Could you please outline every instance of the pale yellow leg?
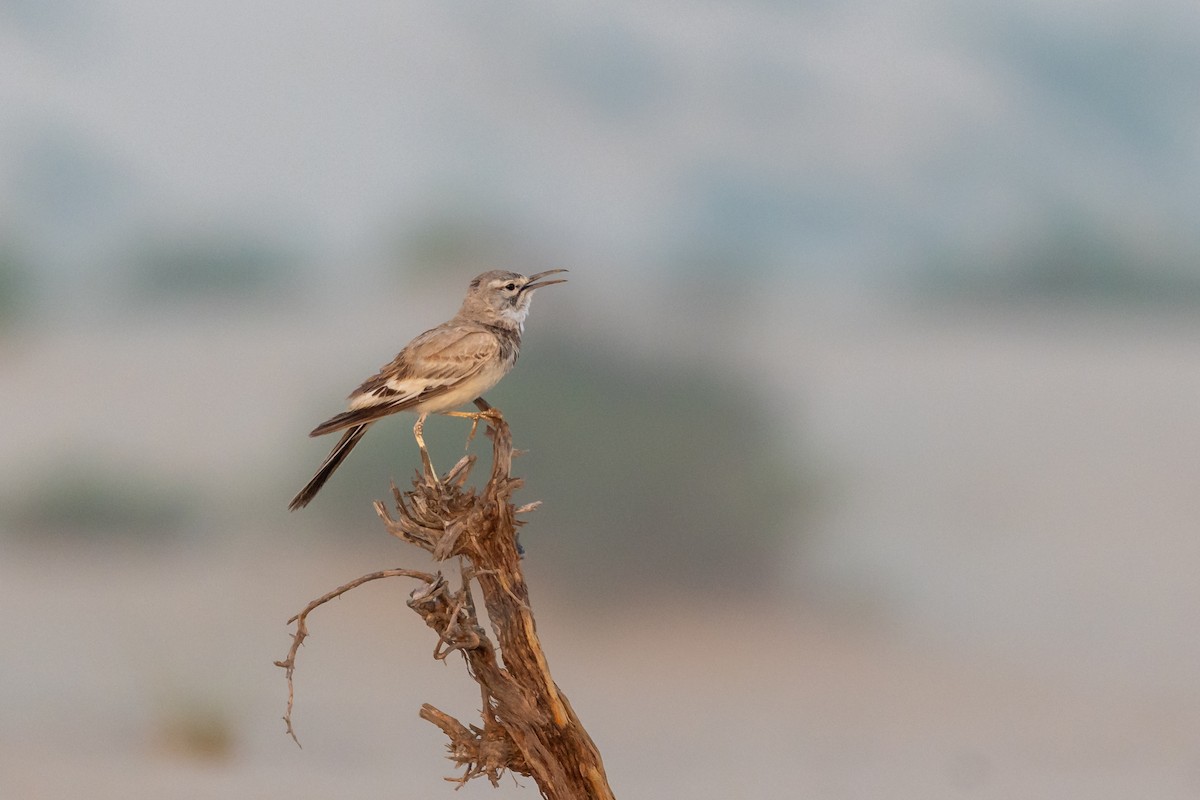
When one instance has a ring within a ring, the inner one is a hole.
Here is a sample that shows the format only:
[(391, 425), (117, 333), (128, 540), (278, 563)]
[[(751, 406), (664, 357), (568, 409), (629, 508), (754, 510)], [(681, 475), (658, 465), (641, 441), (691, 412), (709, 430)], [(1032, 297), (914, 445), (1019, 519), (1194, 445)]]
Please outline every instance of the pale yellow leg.
[(465, 449), (468, 449), (476, 433), (480, 419), (499, 420), (500, 416), (499, 412), (490, 407), (487, 410), (478, 412), (461, 412), (453, 411), (439, 412), (446, 416), (471, 419), (472, 421), (472, 427), (467, 439)]
[(414, 437), (419, 447), (423, 465), (426, 475), (430, 476), (435, 484), (440, 484), (437, 474), (433, 466), (423, 438), (423, 427), (427, 414), (422, 413), (418, 415), (417, 421), (414, 425), (413, 430)]

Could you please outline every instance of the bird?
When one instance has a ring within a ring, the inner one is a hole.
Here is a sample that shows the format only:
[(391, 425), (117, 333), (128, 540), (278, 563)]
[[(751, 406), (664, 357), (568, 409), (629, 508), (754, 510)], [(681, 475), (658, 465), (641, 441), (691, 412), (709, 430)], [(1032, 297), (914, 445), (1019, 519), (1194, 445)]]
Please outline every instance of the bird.
[(542, 287), (567, 282), (565, 278), (545, 279), (568, 270), (554, 269), (527, 276), (512, 271), (494, 270), (483, 273), (471, 280), (462, 306), (452, 319), (415, 337), (389, 362), (348, 396), (348, 409), (315, 427), (308, 435), (316, 437), (339, 431), (344, 431), (313, 477), (288, 504), (291, 511), (306, 507), (367, 431), (379, 419), (400, 412), (415, 412), (418, 416), (412, 430), (424, 463), (436, 483), (421, 431), (427, 416), (433, 413), (474, 419), (475, 423), (490, 412), (460, 412), (454, 410), (475, 399), (480, 408), (490, 408), (481, 396), (495, 386), (512, 368), (518, 358), (522, 334), (534, 291)]

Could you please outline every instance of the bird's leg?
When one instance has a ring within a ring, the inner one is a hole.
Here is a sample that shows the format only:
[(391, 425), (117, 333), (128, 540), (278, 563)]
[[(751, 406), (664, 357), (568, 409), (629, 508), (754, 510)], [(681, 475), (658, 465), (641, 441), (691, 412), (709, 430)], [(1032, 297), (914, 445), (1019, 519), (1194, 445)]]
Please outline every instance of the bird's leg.
[(479, 420), (482, 415), (481, 413), (459, 412), (443, 412), (445, 415), (464, 418), (468, 418), (472, 420), (472, 426), (467, 438), (464, 450), (468, 450), (476, 432)]
[[(496, 410), (481, 396), (476, 398), (473, 402), (480, 412), (485, 414)], [(478, 416), (473, 421), (473, 425), (471, 434), (468, 438), (468, 448), (472, 438), (473, 438), (478, 421)], [(500, 415), (498, 411), (495, 411), (496, 415)]]
[(423, 427), (427, 414), (422, 413), (418, 415), (417, 421), (414, 425), (413, 430), (414, 437), (419, 447), (423, 465), (426, 475), (432, 478), (434, 484), (440, 485), (437, 474), (433, 466), (422, 435)]
[(475, 436), (480, 419), (487, 419), (493, 421), (497, 421), (501, 419), (500, 412), (487, 404), (480, 398), (483, 403), (486, 408), (478, 412), (463, 412), (449, 411), (441, 412), (443, 415), (471, 419), (472, 421), (472, 427), (466, 442), (466, 448), (469, 448), (470, 444)]

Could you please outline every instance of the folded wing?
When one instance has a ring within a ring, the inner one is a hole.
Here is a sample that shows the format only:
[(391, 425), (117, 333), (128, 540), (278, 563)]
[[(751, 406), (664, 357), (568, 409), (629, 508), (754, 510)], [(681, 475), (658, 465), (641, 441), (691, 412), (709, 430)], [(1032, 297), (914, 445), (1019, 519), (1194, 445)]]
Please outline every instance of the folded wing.
[(406, 410), (450, 392), (463, 383), (472, 379), (499, 357), (500, 343), (494, 335), (486, 331), (466, 329), (457, 326), (432, 329), (420, 335), (374, 376), (365, 381), (349, 398), (350, 409), (327, 420), (313, 430), (309, 436), (318, 436), (376, 420), (384, 416)]

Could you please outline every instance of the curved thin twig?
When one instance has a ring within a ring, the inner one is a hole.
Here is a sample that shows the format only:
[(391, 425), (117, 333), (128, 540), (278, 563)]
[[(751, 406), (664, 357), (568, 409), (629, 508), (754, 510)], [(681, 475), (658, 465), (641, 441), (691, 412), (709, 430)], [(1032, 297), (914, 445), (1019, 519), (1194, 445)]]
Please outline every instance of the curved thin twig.
[(409, 577), (431, 584), (437, 580), (437, 576), (427, 573), (414, 570), (397, 568), (379, 571), (362, 576), (339, 587), (312, 601), (300, 612), (288, 620), (288, 624), (297, 623), (291, 647), (285, 660), (274, 662), (276, 666), (285, 669), (288, 689), (288, 698), (286, 712), (283, 718), (286, 725), (286, 731), (299, 747), (300, 743), (294, 731), (291, 718), (294, 704), (294, 689), (293, 678), (297, 653), (308, 633), (306, 622), (308, 614), (320, 606), (361, 585), (374, 580), (393, 577)]

